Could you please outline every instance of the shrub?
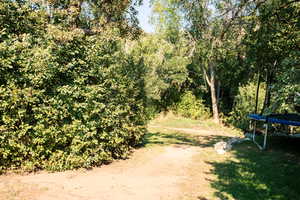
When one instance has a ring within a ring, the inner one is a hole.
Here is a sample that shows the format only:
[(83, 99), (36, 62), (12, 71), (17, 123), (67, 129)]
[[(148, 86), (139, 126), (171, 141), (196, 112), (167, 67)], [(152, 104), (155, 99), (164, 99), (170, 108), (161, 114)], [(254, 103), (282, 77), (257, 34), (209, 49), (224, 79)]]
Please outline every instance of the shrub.
[[(241, 85), (239, 88), (238, 93), (235, 99), (233, 110), (230, 112), (230, 116), (226, 119), (226, 122), (231, 124), (236, 127), (246, 130), (249, 126), (249, 120), (248, 115), (254, 112), (255, 107), (256, 89), (257, 87), (255, 83), (250, 83), (242, 87)], [(258, 107), (258, 113), (262, 108), (264, 99), (265, 89), (264, 84), (261, 84), (259, 92)]]
[(183, 94), (179, 102), (179, 103), (176, 104), (175, 109), (175, 113), (176, 113), (184, 117), (195, 119), (205, 119), (209, 118), (210, 115), (209, 110), (203, 103), (202, 99), (197, 99), (195, 95), (190, 91), (188, 91)]
[[(127, 54), (123, 49), (124, 43), (114, 31), (104, 32), (100, 35), (88, 36), (78, 30), (69, 31), (57, 26), (48, 26), (45, 31), (40, 23), (40, 32), (44, 32), (38, 37), (24, 31), (15, 36), (4, 30), (1, 34), (7, 36), (0, 39), (0, 63), (1, 67), (0, 82), (0, 170), (23, 168), (27, 170), (43, 169), (54, 170), (61, 170), (98, 165), (113, 159), (126, 157), (131, 147), (137, 144), (145, 132), (145, 121), (144, 66), (142, 62)], [(1, 14), (8, 10), (0, 10)], [(27, 25), (19, 22), (23, 26)]]

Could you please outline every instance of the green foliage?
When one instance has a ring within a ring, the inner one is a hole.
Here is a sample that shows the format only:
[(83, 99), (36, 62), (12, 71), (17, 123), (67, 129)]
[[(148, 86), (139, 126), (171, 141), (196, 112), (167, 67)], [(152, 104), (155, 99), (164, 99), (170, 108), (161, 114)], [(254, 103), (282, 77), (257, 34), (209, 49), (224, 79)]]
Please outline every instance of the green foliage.
[[(299, 62), (299, 3), (293, 0), (247, 1), (223, 0), (219, 1), (203, 0), (180, 1), (176, 0), (153, 0), (155, 15), (153, 19), (157, 22), (159, 33), (141, 36), (139, 41), (129, 40), (140, 34), (137, 25), (135, 7), (142, 1), (138, 0), (107, 1), (103, 0), (83, 1), (79, 0), (69, 1), (21, 1), (2, 0), (0, 6), (0, 169), (11, 169), (23, 167), (29, 170), (44, 168), (52, 170), (59, 170), (93, 166), (113, 159), (125, 157), (129, 149), (137, 143), (143, 135), (146, 119), (155, 116), (157, 111), (167, 111), (172, 105), (178, 114), (196, 119), (205, 118), (210, 115), (202, 100), (198, 100), (191, 92), (209, 95), (208, 88), (217, 91), (211, 93), (213, 108), (216, 117), (220, 108), (226, 114), (231, 111), (233, 99), (239, 85), (252, 80), (259, 72), (264, 82), (273, 83), (271, 90), (273, 106), (264, 110), (268, 112), (276, 111), (280, 112), (287, 111), (293, 112), (293, 103), (299, 106), (299, 77), (295, 76)], [(228, 122), (243, 129), (248, 127), (247, 114), (253, 112), (255, 101), (255, 84), (240, 87)], [(264, 95), (261, 87), (259, 102), (261, 106)]]
[[(248, 115), (254, 112), (255, 108), (256, 88), (257, 88), (256, 84), (252, 83), (250, 83), (244, 86), (240, 86), (239, 89), (237, 96), (235, 98), (235, 104), (232, 111), (229, 116), (226, 120), (226, 122), (244, 130), (249, 128), (249, 120)], [(260, 86), (258, 102), (258, 110), (262, 109), (264, 98), (265, 89), (262, 83)]]
[[(300, 9), (298, 1), (290, 0), (281, 0), (257, 1), (253, 0), (245, 1), (223, 0), (216, 1), (210, 0), (191, 0), (187, 1), (169, 0), (153, 0), (155, 14), (154, 17), (159, 27), (166, 30), (166, 35), (171, 35), (173, 40), (179, 38), (177, 34), (178, 30), (185, 30), (190, 40), (189, 43), (191, 51), (192, 63), (188, 72), (192, 82), (189, 89), (195, 91), (195, 88), (200, 88), (204, 86), (203, 82), (207, 82), (211, 90), (218, 90), (220, 95), (219, 102), (216, 101), (215, 92), (211, 93), (211, 102), (213, 109), (214, 117), (218, 115), (218, 108), (224, 113), (229, 113), (232, 108), (232, 103), (239, 85), (253, 80), (259, 71), (264, 83), (275, 82), (274, 87), (271, 92), (275, 101), (280, 100), (278, 112), (284, 109), (291, 111), (293, 110), (285, 103), (288, 97), (299, 91), (294, 83), (286, 80), (294, 70), (294, 66), (299, 66), (299, 19)], [(193, 78), (202, 79), (202, 81), (194, 81)], [(265, 108), (269, 106), (268, 97)]]
[(138, 57), (142, 57), (146, 66), (145, 88), (149, 106), (154, 106), (159, 111), (163, 110), (167, 110), (169, 106), (173, 104), (180, 96), (180, 89), (187, 79), (188, 75), (187, 70), (187, 66), (191, 60), (185, 55), (188, 49), (186, 42), (183, 38), (176, 43), (178, 44), (173, 44), (169, 42), (165, 39), (160, 37), (162, 36), (158, 34), (156, 35), (151, 35), (140, 38), (140, 41), (133, 44), (131, 49), (134, 54)]
[(186, 92), (181, 96), (181, 97), (180, 101), (176, 104), (175, 109), (174, 109), (176, 113), (184, 117), (195, 119), (206, 119), (210, 117), (209, 109), (204, 105), (202, 99), (197, 99), (197, 97), (190, 91)]
[(174, 44), (176, 44), (180, 38), (180, 31), (181, 33), (180, 27), (184, 24), (183, 21), (183, 17), (177, 4), (175, 2), (177, 1), (171, 0), (153, 0), (152, 2), (153, 10), (153, 14), (151, 18), (151, 21), (154, 26), (155, 24), (156, 31), (164, 35), (165, 38), (170, 42)]
[(267, 99), (264, 111), (267, 115), (272, 112), (284, 112), (282, 111), (294, 112), (293, 107), (293, 102), (288, 99), (293, 99), (295, 92), (300, 91), (299, 84), (297, 85), (295, 76), (297, 72), (295, 68), (299, 66), (300, 60), (299, 42), (300, 40), (299, 33), (300, 29), (299, 24), (299, 17), (300, 11), (299, 2), (290, 0), (283, 1), (281, 0), (270, 0), (263, 3), (257, 7), (259, 11), (251, 16), (251, 26), (247, 27), (247, 32), (244, 42), (247, 46), (247, 61), (261, 73), (266, 79), (267, 84), (271, 86), (270, 90), (271, 102), (268, 97)]
[[(17, 24), (6, 22), (1, 17), (6, 15), (0, 15), (2, 36), (0, 42), (0, 170), (22, 168), (26, 170), (46, 169), (51, 170), (61, 170), (98, 165), (113, 159), (126, 157), (131, 147), (135, 146), (140, 140), (144, 133), (146, 120), (145, 113), (144, 75), (145, 71), (143, 62), (124, 51), (124, 42), (114, 30), (91, 36), (87, 36), (80, 29), (68, 30), (56, 25), (48, 25), (44, 30), (44, 24), (36, 21), (28, 21), (27, 15), (20, 18)], [(29, 8), (12, 3), (6, 4), (14, 8), (12, 14), (18, 16)], [(12, 12), (6, 6), (0, 5), (0, 13)], [(10, 34), (10, 26), (16, 26), (14, 30), (19, 30), (18, 35)], [(27, 31), (41, 32), (39, 37)], [(38, 11), (28, 11), (30, 16)], [(34, 22), (35, 29), (32, 28)]]
[(276, 77), (276, 81), (272, 86), (271, 91), (273, 95), (272, 94), (271, 101), (273, 102), (271, 106), (266, 110), (269, 112), (275, 112), (280, 113), (289, 112), (294, 113), (295, 111), (295, 105), (300, 105), (300, 103), (299, 96), (296, 95), (300, 93), (299, 75), (300, 73), (295, 66), (299, 65), (300, 61), (296, 56), (293, 57), (284, 59), (282, 63), (281, 62), (281, 67), (284, 69), (284, 73), (279, 73)]

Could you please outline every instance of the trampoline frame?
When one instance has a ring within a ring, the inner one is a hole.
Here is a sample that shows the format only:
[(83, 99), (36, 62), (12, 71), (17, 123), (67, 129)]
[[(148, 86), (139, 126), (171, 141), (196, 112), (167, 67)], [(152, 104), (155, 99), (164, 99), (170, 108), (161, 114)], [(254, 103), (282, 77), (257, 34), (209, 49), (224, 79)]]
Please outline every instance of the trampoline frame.
[[(252, 138), (253, 142), (257, 145), (260, 150), (265, 150), (267, 145), (267, 138), (270, 124), (275, 124), (275, 123), (279, 124), (283, 124), (293, 126), (300, 126), (300, 122), (287, 120), (279, 119), (267, 116), (255, 114), (251, 114), (247, 116), (249, 117), (249, 119), (254, 121), (253, 127), (253, 131)], [(265, 125), (264, 138), (263, 144), (261, 145), (255, 140), (256, 132), (256, 126), (258, 121), (264, 122)]]
[[(260, 115), (252, 114), (247, 116), (252, 120), (250, 121), (254, 121), (253, 128), (252, 141), (257, 145), (260, 150), (262, 150), (266, 149), (267, 139), (268, 132), (269, 128), (268, 129), (269, 124), (265, 122), (267, 122), (267, 121), (265, 117), (259, 117), (261, 118), (257, 117)], [(264, 138), (263, 145), (261, 145), (255, 140), (256, 132), (256, 126), (258, 121), (264, 122), (266, 125), (266, 126), (265, 130), (263, 134), (264, 134)]]

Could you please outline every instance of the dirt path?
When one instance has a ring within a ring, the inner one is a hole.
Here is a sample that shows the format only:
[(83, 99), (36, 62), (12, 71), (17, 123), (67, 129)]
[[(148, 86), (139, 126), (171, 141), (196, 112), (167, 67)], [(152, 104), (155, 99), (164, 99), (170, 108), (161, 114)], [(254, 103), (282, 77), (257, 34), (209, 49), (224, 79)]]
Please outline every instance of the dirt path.
[[(94, 169), (89, 171), (80, 171), (56, 173), (49, 174), (49, 173), (36, 174), (24, 176), (8, 176), (0, 178), (0, 188), (4, 188), (0, 199), (23, 199), (52, 200), (56, 199), (73, 200), (139, 200), (177, 200), (181, 193), (181, 186), (189, 178), (187, 170), (192, 161), (193, 156), (199, 153), (199, 148), (187, 146), (167, 146), (165, 147), (157, 147), (137, 150), (133, 155), (131, 159), (116, 162), (109, 165)], [(5, 193), (10, 195), (5, 197)]]
[[(80, 170), (57, 173), (51, 173), (43, 172), (39, 174), (0, 176), (0, 200), (55, 200), (59, 199), (66, 200), (199, 200), (214, 199), (212, 195), (214, 191), (210, 185), (210, 180), (215, 178), (210, 172), (211, 167), (208, 163), (209, 160), (216, 159), (220, 159), (211, 145), (182, 145), (173, 144), (166, 146), (162, 146), (158, 145), (135, 150), (129, 159), (125, 160), (116, 161), (111, 164), (89, 170)], [(171, 130), (187, 132), (191, 134), (196, 134), (203, 137), (203, 143), (205, 137), (208, 138), (224, 134), (220, 132), (201, 130), (173, 128)], [(163, 127), (167, 129), (172, 128)]]

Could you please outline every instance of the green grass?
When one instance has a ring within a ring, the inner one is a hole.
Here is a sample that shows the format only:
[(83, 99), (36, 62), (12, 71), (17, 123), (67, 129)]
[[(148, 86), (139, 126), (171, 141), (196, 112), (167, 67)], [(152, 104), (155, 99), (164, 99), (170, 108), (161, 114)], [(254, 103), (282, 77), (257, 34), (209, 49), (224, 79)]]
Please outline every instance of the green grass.
[(242, 134), (240, 130), (235, 128), (229, 127), (221, 126), (215, 123), (214, 123), (212, 119), (202, 120), (196, 120), (177, 116), (171, 113), (167, 113), (169, 114), (161, 115), (155, 119), (150, 122), (149, 127), (156, 126), (161, 127), (182, 128), (191, 128), (200, 130), (219, 131), (229, 132), (229, 133), (237, 135), (237, 136)]
[(191, 128), (196, 127), (200, 125), (200, 120), (195, 120), (186, 118), (178, 117), (172, 114), (168, 114), (165, 116), (161, 116), (158, 118), (153, 120), (150, 124), (151, 125), (168, 127), (179, 128)]
[(283, 142), (280, 145), (279, 141), (272, 141), (270, 149), (266, 151), (261, 151), (251, 142), (244, 143), (236, 146), (233, 152), (231, 152), (232, 156), (223, 162), (213, 161), (209, 161), (209, 164), (213, 166), (211, 173), (216, 175), (217, 179), (211, 182), (211, 186), (218, 190), (214, 195), (220, 199), (233, 199), (246, 200), (251, 199), (256, 200), (291, 200), (300, 199), (300, 172), (299, 151), (292, 150), (291, 146)]
[[(205, 147), (212, 147), (216, 142), (229, 139), (229, 135), (238, 135), (239, 131), (228, 128), (221, 127), (217, 125), (206, 124), (203, 122), (171, 116), (170, 118), (157, 119), (152, 122), (149, 131), (144, 140), (144, 145), (165, 145), (180, 144), (200, 147), (202, 152), (197, 156), (197, 162), (204, 162), (208, 164), (209, 168), (209, 174), (216, 178), (208, 180), (212, 190), (212, 195), (207, 197), (198, 197), (198, 199), (220, 199), (224, 200), (228, 199), (245, 200), (300, 200), (300, 140), (275, 137), (268, 138), (268, 149), (264, 151), (259, 150), (255, 144), (250, 141), (234, 145), (233, 149), (225, 155), (218, 155), (213, 150)], [(179, 128), (192, 128), (210, 130), (212, 131), (212, 135), (190, 134), (163, 128), (164, 126), (170, 128), (170, 127)], [(219, 135), (213, 134), (217, 130), (222, 130), (230, 134)], [(258, 136), (257, 140), (262, 140)]]

